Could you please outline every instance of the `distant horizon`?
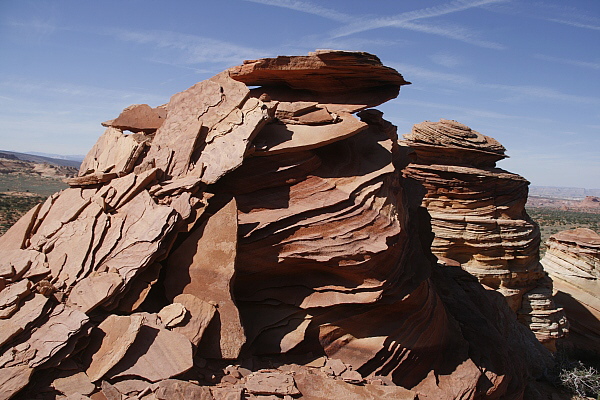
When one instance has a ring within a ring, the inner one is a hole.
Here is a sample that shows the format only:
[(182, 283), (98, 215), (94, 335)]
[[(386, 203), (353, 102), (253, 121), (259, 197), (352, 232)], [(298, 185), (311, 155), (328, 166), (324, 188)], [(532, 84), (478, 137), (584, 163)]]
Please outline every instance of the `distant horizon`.
[(364, 51), (377, 55), (385, 65), (394, 68), (413, 84), (402, 87), (399, 97), (377, 107), (398, 129), (398, 135), (409, 133), (413, 125), (428, 120), (453, 119), (501, 142), (510, 157), (498, 163), (498, 167), (519, 174), (538, 186), (594, 188), (600, 186), (600, 11), (600, 1), (574, 0), (567, 3), (557, 0), (526, 2), (515, 0), (419, 0), (366, 2), (353, 0), (320, 2), (312, 0), (227, 0), (220, 2), (177, 1), (167, 6), (153, 1), (142, 7), (139, 3), (108, 0), (97, 3), (66, 0), (60, 2), (4, 0), (0, 4), (0, 120), (0, 146), (19, 151), (71, 154), (87, 153), (105, 129), (99, 123), (114, 118), (130, 104), (148, 104), (154, 107), (168, 102), (171, 96), (246, 59), (306, 54), (317, 49)]
[[(57, 154), (53, 153), (33, 152), (19, 152), (11, 150), (4, 149), (0, 149), (0, 152), (16, 153), (32, 155), (45, 157), (50, 158), (55, 158), (51, 156), (68, 157), (78, 157), (77, 159), (73, 158), (56, 158), (59, 160), (65, 160), (81, 161), (85, 158), (86, 154), (71, 155)], [(567, 186), (539, 185), (535, 185), (530, 182), (529, 188), (549, 188), (572, 189), (580, 189), (585, 190), (600, 191), (600, 187), (589, 187)], [(524, 176), (525, 180), (528, 177)]]

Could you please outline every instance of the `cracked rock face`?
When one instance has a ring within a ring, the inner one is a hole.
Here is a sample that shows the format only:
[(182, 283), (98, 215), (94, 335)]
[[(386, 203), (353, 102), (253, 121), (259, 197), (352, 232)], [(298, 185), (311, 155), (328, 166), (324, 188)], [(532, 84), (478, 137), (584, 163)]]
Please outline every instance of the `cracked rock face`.
[[(383, 66), (376, 56), (365, 53), (320, 51), (304, 56), (254, 60), (221, 73), (173, 96), (168, 104), (155, 108), (144, 105), (129, 106), (118, 118), (103, 123), (107, 129), (85, 159), (78, 176), (69, 180), (70, 188), (56, 194), (24, 216), (0, 240), (0, 398), (72, 398), (209, 399), (242, 398), (381, 398), (432, 399), (521, 397), (529, 379), (547, 364), (549, 355), (503, 301), (499, 301), (463, 270), (438, 267), (430, 250), (432, 235), (426, 210), (421, 206), (423, 187), (401, 174), (409, 159), (397, 139), (396, 128), (372, 108), (398, 95), (400, 86), (408, 84), (396, 70)], [(540, 278), (528, 245), (537, 232), (514, 228), (528, 223), (520, 219), (495, 237), (524, 252), (516, 268), (499, 279), (511, 288), (514, 280), (528, 282), (521, 289)], [(479, 152), (473, 158), (489, 164), (489, 155), (502, 158), (502, 146), (456, 125), (460, 133), (450, 138), (453, 149), (465, 140)], [(526, 182), (505, 172), (493, 178), (504, 179), (520, 194)], [(506, 215), (520, 212), (517, 205), (501, 208)], [(497, 212), (483, 207), (482, 216)], [(484, 262), (483, 272), (494, 269)], [(512, 252), (501, 260), (512, 261)]]
[(555, 305), (552, 299), (552, 284), (539, 261), (540, 232), (538, 227), (525, 211), (529, 182), (520, 176), (495, 167), (495, 162), (506, 157), (504, 147), (493, 138), (483, 135), (456, 121), (442, 119), (438, 122), (425, 122), (414, 125), (412, 133), (404, 135), (406, 145), (414, 150), (413, 162), (404, 169), (404, 176), (420, 181), (427, 191), (422, 204), (428, 209), (435, 238), (432, 244), (432, 251), (444, 265), (458, 265), (479, 279), (482, 284), (503, 294), (512, 310), (517, 313), (521, 322), (530, 327), (538, 339), (548, 347), (554, 349), (556, 339), (564, 337), (567, 331), (567, 323), (563, 310)]
[(551, 236), (546, 243), (546, 252), (541, 262), (545, 269), (553, 279), (556, 293), (555, 298), (564, 308), (571, 324), (570, 334), (568, 340), (577, 350), (590, 351), (600, 354), (600, 234), (584, 227), (560, 232)]

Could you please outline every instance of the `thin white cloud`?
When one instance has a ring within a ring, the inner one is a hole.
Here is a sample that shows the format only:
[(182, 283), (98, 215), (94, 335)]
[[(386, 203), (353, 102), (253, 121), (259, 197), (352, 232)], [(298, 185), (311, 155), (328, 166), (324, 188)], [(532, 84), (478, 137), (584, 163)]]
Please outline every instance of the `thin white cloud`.
[(245, 0), (250, 2), (289, 9), (315, 15), (345, 24), (341, 27), (336, 29), (332, 33), (333, 38), (339, 38), (375, 29), (389, 27), (404, 29), (442, 36), (486, 48), (497, 49), (505, 49), (502, 44), (481, 39), (478, 34), (460, 26), (453, 26), (429, 25), (413, 22), (420, 20), (441, 16), (474, 8), (509, 1), (507, 0), (456, 0), (449, 3), (403, 13), (389, 17), (379, 17), (373, 18), (357, 17), (305, 1), (293, 0)]
[(553, 18), (549, 18), (548, 21), (554, 22), (580, 28), (595, 30), (600, 30), (600, 26), (596, 25), (589, 24), (576, 21), (568, 20)]
[[(597, 13), (583, 11), (573, 6), (568, 2), (557, 2), (557, 4), (553, 4), (544, 2), (537, 2), (533, 4), (534, 9), (525, 12), (531, 17), (542, 19), (547, 21), (584, 29), (596, 30), (600, 30), (600, 20), (597, 16)], [(524, 2), (523, 5), (525, 7), (529, 6), (528, 2)]]
[(268, 56), (269, 54), (265, 51), (210, 38), (168, 31), (133, 31), (122, 29), (114, 29), (106, 33), (116, 36), (119, 40), (133, 42), (140, 44), (151, 45), (161, 49), (174, 50), (178, 52), (179, 62), (184, 64), (207, 63), (219, 63), (238, 64), (240, 60), (244, 59)]
[(76, 85), (64, 82), (59, 83), (51, 82), (38, 82), (26, 81), (22, 79), (12, 79), (0, 82), (0, 88), (6, 91), (12, 91), (13, 95), (20, 95), (25, 94), (29, 97), (34, 96), (53, 96), (62, 95), (75, 98), (119, 100), (153, 102), (159, 104), (165, 103), (168, 99), (162, 96), (134, 91), (108, 89), (106, 88), (84, 85)]
[(352, 23), (338, 29), (334, 33), (335, 36), (344, 36), (379, 28), (393, 27), (413, 30), (445, 36), (463, 41), (468, 40), (474, 44), (483, 45), (483, 47), (490, 47), (501, 48), (503, 45), (488, 43), (484, 41), (479, 42), (473, 38), (473, 34), (462, 28), (462, 32), (456, 32), (458, 29), (454, 29), (455, 32), (446, 32), (446, 29), (437, 29), (436, 26), (429, 26), (418, 24), (414, 24), (413, 21), (437, 17), (473, 8), (506, 1), (507, 0), (459, 0), (437, 6), (420, 9), (403, 13), (389, 17), (385, 17), (357, 20)]
[(328, 19), (344, 23), (349, 23), (357, 19), (351, 15), (317, 5), (306, 1), (288, 0), (247, 0), (245, 1), (271, 6), (279, 7), (316, 15)]
[(58, 29), (59, 29), (57, 25), (50, 20), (44, 20), (40, 18), (32, 18), (31, 20), (25, 21), (9, 21), (5, 24), (14, 28), (25, 29), (28, 33), (41, 36), (48, 35), (54, 33)]
[(444, 67), (453, 68), (464, 64), (463, 59), (456, 55), (451, 53), (445, 52), (437, 52), (439, 53), (432, 54), (429, 58), (435, 63)]
[(586, 103), (584, 104), (596, 103), (600, 104), (600, 98), (596, 97), (575, 95), (561, 92), (553, 88), (529, 85), (519, 86), (499, 84), (482, 84), (483, 87), (493, 89), (504, 90), (517, 96), (513, 99), (526, 98), (534, 98), (546, 100), (556, 100), (565, 102)]
[(439, 72), (424, 68), (415, 65), (400, 63), (391, 63), (389, 66), (399, 71), (405, 78), (414, 83), (421, 81), (437, 83), (449, 83), (455, 85), (476, 85), (476, 81), (471, 77), (464, 75)]
[[(502, 91), (511, 95), (509, 101), (518, 101), (528, 99), (555, 100), (568, 103), (600, 104), (600, 97), (584, 96), (564, 93), (551, 87), (536, 86), (530, 85), (511, 85), (492, 83), (482, 83), (469, 76), (464, 75), (440, 72), (409, 64), (397, 63), (391, 63), (389, 66), (399, 71), (403, 76), (414, 84), (423, 82), (434, 83), (442, 87), (448, 85), (453, 86), (468, 87), (475, 90), (488, 89), (492, 89), (496, 91)], [(435, 90), (441, 90), (439, 87)]]
[(534, 57), (542, 60), (560, 63), (563, 64), (592, 69), (600, 70), (600, 61), (594, 62), (582, 61), (555, 57), (539, 54), (535, 54)]

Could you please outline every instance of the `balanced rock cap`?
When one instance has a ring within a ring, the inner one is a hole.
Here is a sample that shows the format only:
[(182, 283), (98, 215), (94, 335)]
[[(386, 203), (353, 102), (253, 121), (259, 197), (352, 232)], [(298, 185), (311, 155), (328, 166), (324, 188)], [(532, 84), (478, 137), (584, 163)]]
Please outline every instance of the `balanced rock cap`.
[(497, 154), (502, 156), (501, 158), (506, 157), (505, 153), (506, 149), (498, 141), (491, 137), (482, 134), (457, 121), (444, 119), (437, 122), (427, 121), (414, 125), (410, 134), (405, 134), (404, 138), (409, 142), (411, 146), (421, 144), (448, 147), (455, 147), (480, 151)]
[(281, 56), (274, 58), (266, 58), (255, 60), (247, 60), (240, 66), (232, 67), (229, 71), (231, 77), (236, 80), (252, 86), (265, 86), (285, 84), (294, 89), (301, 89), (323, 93), (338, 93), (391, 85), (399, 87), (410, 84), (394, 69), (383, 65), (377, 56), (364, 52), (358, 52), (327, 50), (318, 50), (314, 52), (310, 52), (307, 56)]

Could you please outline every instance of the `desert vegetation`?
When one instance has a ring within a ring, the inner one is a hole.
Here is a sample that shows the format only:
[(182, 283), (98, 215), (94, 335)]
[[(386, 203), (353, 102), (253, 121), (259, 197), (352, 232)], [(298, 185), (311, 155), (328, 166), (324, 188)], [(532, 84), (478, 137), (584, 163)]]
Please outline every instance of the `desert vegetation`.
[[(528, 208), (526, 212), (537, 222), (540, 227), (543, 244), (551, 235), (564, 230), (579, 228), (588, 228), (597, 232), (600, 231), (600, 214), (574, 211), (568, 211), (546, 208)], [(544, 248), (542, 244), (541, 249), (543, 254)]]
[(4, 234), (18, 219), (34, 206), (44, 201), (46, 197), (37, 195), (13, 193), (0, 193), (0, 235)]

